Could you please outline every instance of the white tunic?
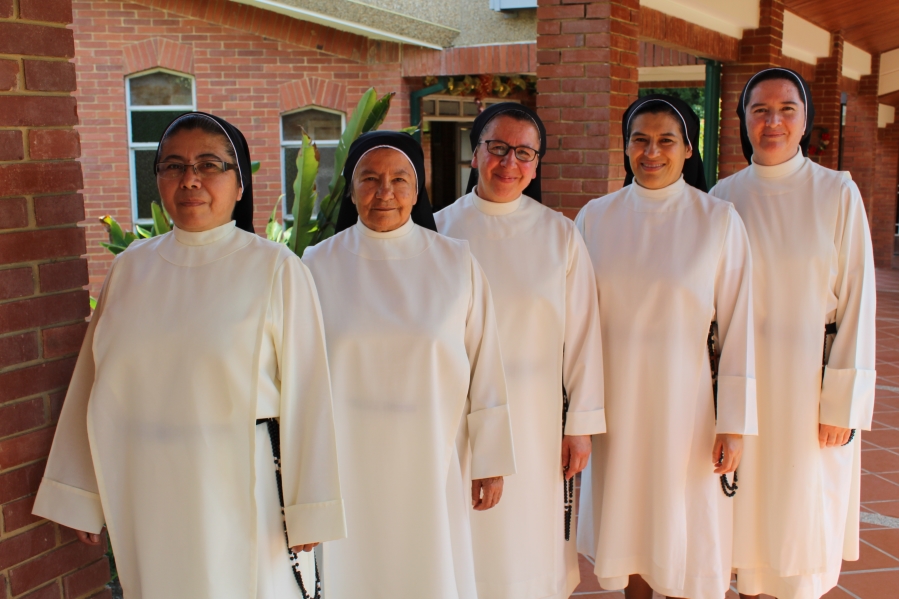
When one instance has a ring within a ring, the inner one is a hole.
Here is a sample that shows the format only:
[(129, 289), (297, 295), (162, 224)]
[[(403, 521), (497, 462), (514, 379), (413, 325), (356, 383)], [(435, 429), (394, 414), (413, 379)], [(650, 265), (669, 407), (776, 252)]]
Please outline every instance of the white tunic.
[(586, 246), (571, 220), (524, 195), (510, 204), (485, 201), (472, 192), (434, 216), (440, 233), (467, 241), (487, 276), (495, 302), (516, 445), (517, 474), (505, 481), (502, 500), (493, 510), (472, 513), (472, 530), (479, 599), (507, 599), (568, 598), (580, 580), (573, 529), (569, 543), (564, 540), (563, 474), (561, 464), (563, 384), (570, 398), (565, 434), (586, 435), (604, 432), (602, 349), (595, 279)]
[(360, 223), (305, 251), (304, 260), (316, 278), (322, 305), (334, 391), (335, 420), (350, 537), (324, 545), (324, 592), (329, 599), (468, 599), (476, 597), (469, 519), (471, 500), (466, 471), (475, 479), (514, 474), (515, 466), (504, 376), (492, 300), (486, 278), (464, 242), (447, 238), (409, 222), (395, 231), (377, 234)]
[[(603, 339), (607, 434), (595, 437), (591, 473), (583, 478), (579, 530), (596, 544), (579, 543), (583, 551), (596, 556), (595, 571), (604, 589), (624, 589), (630, 574), (639, 573), (659, 594), (694, 599), (722, 599), (731, 577), (732, 501), (724, 496), (711, 457), (716, 433), (751, 434), (757, 433), (751, 301), (751, 263), (745, 229), (732, 206), (686, 185), (682, 179), (661, 190), (648, 190), (635, 183), (585, 206), (576, 221), (586, 240), (597, 276)], [(721, 346), (716, 419), (706, 341), (712, 321), (717, 321)]]
[[(741, 593), (767, 593), (782, 599), (816, 599), (837, 584), (842, 559), (858, 560), (860, 457), (860, 432), (849, 446), (820, 449), (818, 442), (818, 423), (869, 430), (872, 421), (875, 378), (875, 292), (872, 244), (862, 198), (848, 174), (821, 167), (799, 154), (778, 166), (753, 165), (718, 183), (712, 193), (733, 203), (745, 222), (752, 250), (759, 400), (759, 437), (746, 443), (736, 504), (737, 516), (735, 559)], [(838, 331), (822, 381), (822, 358), (825, 323), (836, 322)]]
[(90, 324), (60, 418), (44, 478), (35, 501), (34, 513), (77, 529), (97, 533), (107, 524), (124, 591), (129, 598), (183, 596), (247, 599), (299, 596), (287, 558), (267, 430), (254, 424), (257, 417), (279, 417), (287, 527), (293, 545), (344, 537), (345, 529), (339, 482), (326, 352), (315, 286), (307, 269), (286, 248), (240, 230), (232, 222), (210, 231), (195, 233), (178, 231), (137, 243), (116, 258)]

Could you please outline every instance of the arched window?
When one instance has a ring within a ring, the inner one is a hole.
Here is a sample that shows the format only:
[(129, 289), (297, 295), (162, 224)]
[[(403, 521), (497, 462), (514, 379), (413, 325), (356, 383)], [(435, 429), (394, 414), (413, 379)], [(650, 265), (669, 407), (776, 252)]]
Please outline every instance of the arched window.
[(285, 197), (283, 208), (284, 222), (292, 222), (292, 209), (294, 198), (293, 184), (297, 174), (296, 159), (302, 144), (302, 130), (316, 143), (320, 156), (320, 162), (316, 185), (319, 200), (327, 194), (329, 185), (334, 173), (336, 148), (345, 126), (345, 116), (341, 113), (318, 108), (308, 108), (282, 115), (281, 123), (283, 190)]
[(158, 70), (130, 77), (126, 80), (126, 99), (128, 115), (128, 137), (130, 161), (132, 207), (133, 221), (138, 224), (147, 224), (152, 222), (151, 202), (159, 200), (154, 169), (154, 162), (158, 142), (166, 126), (179, 115), (195, 110), (196, 103), (194, 81), (191, 77), (163, 70)]

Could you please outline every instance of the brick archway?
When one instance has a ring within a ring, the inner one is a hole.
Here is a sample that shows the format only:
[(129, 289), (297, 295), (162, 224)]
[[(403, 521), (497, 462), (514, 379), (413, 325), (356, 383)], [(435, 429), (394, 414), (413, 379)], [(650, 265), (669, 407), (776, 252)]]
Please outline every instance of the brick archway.
[(279, 87), (280, 95), (279, 109), (281, 113), (288, 112), (313, 105), (346, 113), (347, 111), (346, 84), (340, 82), (313, 77), (308, 77), (299, 80), (286, 83)]
[(163, 38), (152, 38), (123, 47), (123, 53), (125, 72), (131, 74), (155, 68), (161, 67), (182, 73), (193, 74), (193, 46), (176, 42)]

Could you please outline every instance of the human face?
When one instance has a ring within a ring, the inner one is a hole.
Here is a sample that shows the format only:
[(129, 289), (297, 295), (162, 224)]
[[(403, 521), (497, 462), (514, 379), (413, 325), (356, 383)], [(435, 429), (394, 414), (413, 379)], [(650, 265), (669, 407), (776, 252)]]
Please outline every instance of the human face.
[[(230, 169), (218, 174), (199, 177), (192, 168), (188, 167), (180, 178), (168, 179), (157, 176), (157, 184), (163, 205), (177, 227), (185, 231), (196, 232), (210, 230), (231, 221), (236, 202), (240, 200), (244, 188), (238, 183), (237, 171)], [(224, 136), (211, 134), (198, 129), (180, 131), (165, 139), (160, 155), (160, 162), (179, 162), (185, 164), (194, 164), (208, 159), (230, 163), (236, 162), (227, 153), (228, 141)]]
[(800, 93), (795, 83), (784, 79), (772, 79), (760, 82), (752, 88), (746, 108), (746, 127), (753, 150), (752, 160), (760, 165), (771, 166), (784, 163), (796, 155), (806, 125), (805, 108)]
[(688, 146), (683, 137), (681, 123), (673, 116), (667, 113), (649, 113), (643, 112), (632, 119), (630, 130), (630, 135), (625, 152), (637, 183), (646, 189), (661, 189), (675, 183), (681, 176), (686, 159), (692, 156), (692, 147)]
[[(478, 169), (477, 195), (484, 200), (500, 203), (510, 202), (519, 198), (525, 189), (536, 176), (539, 157), (530, 162), (520, 161), (512, 150), (504, 156), (497, 156), (488, 152), (485, 143), (479, 143), (472, 158), (471, 166)], [(540, 136), (535, 125), (506, 116), (500, 115), (490, 121), (482, 132), (481, 140), (500, 140), (511, 146), (526, 146), (538, 151), (540, 147)]]
[(410, 162), (402, 152), (388, 148), (379, 148), (365, 154), (358, 164), (353, 175), (352, 188), (352, 198), (363, 224), (371, 230), (382, 232), (392, 231), (402, 226), (409, 220), (412, 208), (417, 201), (416, 175)]

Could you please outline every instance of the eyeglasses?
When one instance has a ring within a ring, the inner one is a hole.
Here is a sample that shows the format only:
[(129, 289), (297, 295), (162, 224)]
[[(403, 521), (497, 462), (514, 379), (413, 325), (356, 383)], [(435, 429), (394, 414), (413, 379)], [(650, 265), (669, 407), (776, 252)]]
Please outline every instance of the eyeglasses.
[(485, 144), (488, 152), (497, 156), (506, 156), (510, 150), (514, 151), (514, 155), (519, 161), (526, 162), (532, 162), (538, 157), (538, 151), (526, 146), (512, 146), (500, 140), (487, 140), (479, 142), (479, 144)]
[(176, 162), (160, 162), (155, 165), (155, 170), (158, 177), (166, 179), (180, 179), (184, 174), (187, 168), (191, 167), (195, 175), (201, 178), (213, 176), (221, 174), (230, 169), (236, 168), (234, 164), (215, 160), (206, 160), (201, 162), (193, 164), (187, 164)]

